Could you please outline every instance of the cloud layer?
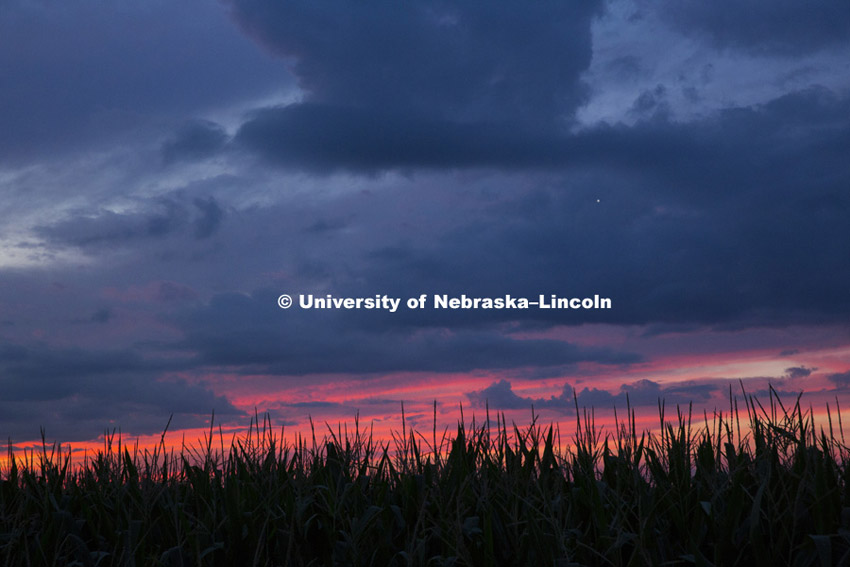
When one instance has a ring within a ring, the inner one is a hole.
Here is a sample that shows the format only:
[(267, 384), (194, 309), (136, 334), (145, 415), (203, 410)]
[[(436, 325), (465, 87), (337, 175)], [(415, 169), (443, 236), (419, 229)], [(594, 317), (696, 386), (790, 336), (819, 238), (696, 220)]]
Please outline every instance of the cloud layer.
[[(257, 405), (276, 408), (293, 425), (310, 413), (382, 408), (412, 396), (414, 404), (467, 402), (503, 409), (541, 408), (562, 415), (579, 405), (653, 407), (657, 400), (715, 402), (730, 379), (767, 380), (828, 394), (846, 391), (850, 268), (850, 163), (850, 14), (839, 1), (803, 7), (793, 2), (646, 3), (641, 0), (545, 4), (422, 2), (374, 5), (248, 0), (102, 7), (89, 0), (0, 3), (0, 61), (7, 87), (0, 96), (0, 376), (4, 436), (36, 438), (40, 423), (73, 439), (90, 439), (114, 422), (138, 432), (157, 432), (172, 413), (182, 428), (202, 424), (211, 412), (236, 422)], [(422, 295), (611, 297), (614, 308), (605, 311), (493, 310), (368, 312), (280, 310), (275, 301), (280, 293), (368, 297), (384, 293), (401, 299)]]

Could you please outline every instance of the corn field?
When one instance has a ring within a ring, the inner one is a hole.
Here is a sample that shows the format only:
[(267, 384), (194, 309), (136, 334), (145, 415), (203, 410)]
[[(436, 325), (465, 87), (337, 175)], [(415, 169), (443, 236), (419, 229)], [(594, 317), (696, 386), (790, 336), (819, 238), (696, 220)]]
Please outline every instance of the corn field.
[(772, 392), (767, 407), (745, 394), (740, 412), (734, 399), (728, 412), (697, 416), (679, 407), (671, 419), (660, 402), (658, 430), (638, 431), (630, 407), (609, 433), (595, 426), (592, 412), (576, 408), (576, 429), (568, 434), (533, 420), (527, 426), (508, 425), (503, 416), (437, 431), (411, 431), (404, 423), (390, 441), (379, 441), (356, 420), (352, 431), (325, 426), (320, 438), (287, 440), (266, 418), (253, 419), (249, 432), (227, 444), (214, 428), (202, 442), (175, 452), (163, 444), (151, 451), (139, 451), (110, 436), (103, 449), (79, 464), (53, 444), (16, 456), (10, 448), (8, 463), (0, 472), (0, 561), (5, 565), (147, 566), (232, 565), (434, 565), (672, 565), (824, 566), (850, 564), (850, 456), (840, 421), (816, 428), (812, 411), (797, 403), (786, 408)]

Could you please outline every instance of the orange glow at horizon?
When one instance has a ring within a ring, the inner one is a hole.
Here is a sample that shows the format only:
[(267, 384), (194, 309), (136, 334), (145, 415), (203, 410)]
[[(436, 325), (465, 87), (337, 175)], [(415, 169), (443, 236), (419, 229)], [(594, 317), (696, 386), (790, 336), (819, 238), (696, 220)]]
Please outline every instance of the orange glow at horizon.
[[(203, 382), (244, 413), (240, 416), (214, 417), (213, 448), (228, 447), (231, 440), (247, 433), (249, 420), (258, 415), (262, 424), (266, 412), (276, 435), (283, 431), (290, 443), (297, 435), (312, 440), (311, 418), (319, 441), (338, 426), (353, 430), (355, 417), (359, 416), (361, 430), (371, 429), (377, 439), (387, 442), (402, 429), (401, 412), (404, 406), (405, 424), (425, 434), (434, 428), (436, 402), (436, 428), (454, 430), (462, 413), (468, 423), (474, 416), (479, 425), (485, 418), (485, 407), (476, 405), (468, 394), (482, 391), (503, 380), (509, 383), (514, 400), (529, 401), (524, 409), (500, 409), (498, 403), (490, 403), (491, 422), (499, 413), (522, 428), (531, 421), (531, 400), (546, 401), (561, 394), (566, 383), (578, 394), (595, 388), (616, 397), (618, 416), (622, 422), (626, 414), (622, 385), (650, 380), (662, 387), (696, 388), (703, 384), (712, 387), (710, 397), (694, 401), (694, 417), (712, 416), (715, 411), (729, 413), (729, 388), (742, 409), (744, 397), (739, 380), (744, 384), (747, 394), (766, 390), (769, 384), (780, 391), (789, 393), (805, 391), (802, 404), (812, 407), (818, 423), (825, 422), (828, 403), (836, 430), (839, 426), (836, 405), (842, 393), (827, 377), (850, 371), (850, 345), (835, 344), (782, 354), (774, 348), (746, 348), (746, 344), (736, 345), (737, 337), (718, 334), (707, 342), (727, 341), (700, 354), (667, 352), (628, 366), (581, 364), (541, 377), (529, 368), (451, 373), (399, 372), (373, 376), (324, 375), (311, 377), (250, 375), (228, 373), (178, 377), (183, 380)], [(562, 408), (535, 402), (534, 409), (541, 423), (558, 423), (562, 433), (571, 435), (575, 428), (575, 411), (570, 400), (559, 400)], [(210, 432), (209, 426), (167, 431), (164, 444), (171, 450), (199, 446)], [(121, 447), (152, 451), (161, 444), (162, 433), (139, 434), (125, 429)], [(658, 427), (658, 406), (644, 399), (645, 405), (633, 405), (637, 422), (653, 429)], [(90, 455), (104, 448), (104, 436), (70, 444), (75, 455)], [(596, 422), (608, 432), (613, 431), (613, 407), (595, 407)], [(615, 330), (625, 343), (640, 344), (648, 340), (632, 331)], [(41, 453), (41, 439), (13, 442), (18, 453), (25, 447)], [(610, 328), (589, 329), (589, 342), (601, 341)], [(667, 404), (667, 418), (675, 417), (675, 404)], [(846, 422), (850, 401), (841, 407), (842, 419)], [(580, 335), (580, 331), (570, 329), (552, 332)], [(198, 416), (197, 421), (209, 424), (209, 416)], [(788, 375), (795, 368), (801, 371), (800, 376)]]

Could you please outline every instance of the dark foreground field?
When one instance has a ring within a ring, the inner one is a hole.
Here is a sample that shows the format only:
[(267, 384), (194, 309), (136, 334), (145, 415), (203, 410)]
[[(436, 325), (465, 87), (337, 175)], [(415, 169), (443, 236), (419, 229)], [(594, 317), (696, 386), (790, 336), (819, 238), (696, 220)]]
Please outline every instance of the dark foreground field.
[(562, 443), (557, 430), (534, 423), (521, 429), (504, 423), (461, 425), (454, 432), (414, 432), (403, 427), (393, 442), (382, 446), (366, 432), (328, 431), (318, 443), (313, 439), (284, 444), (265, 420), (228, 448), (213, 434), (204, 446), (167, 454), (164, 447), (152, 454), (133, 452), (112, 439), (111, 447), (79, 467), (71, 466), (67, 455), (50, 450), (17, 456), (19, 464), (0, 470), (0, 561), (5, 565), (745, 565), (850, 565), (850, 455), (839, 423), (815, 430), (811, 412), (798, 404), (785, 409), (773, 395), (765, 407), (748, 397), (744, 408), (722, 416), (662, 415), (660, 434), (638, 433), (632, 414), (608, 435), (600, 434), (585, 411)]

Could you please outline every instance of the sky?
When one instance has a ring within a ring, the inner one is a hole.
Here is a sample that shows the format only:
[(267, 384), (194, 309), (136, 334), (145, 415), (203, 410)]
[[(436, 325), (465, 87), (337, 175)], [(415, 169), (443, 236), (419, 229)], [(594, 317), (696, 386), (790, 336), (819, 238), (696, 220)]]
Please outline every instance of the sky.
[[(804, 3), (787, 0), (512, 2), (402, 2), (207, 0), (125, 2), (0, 0), (0, 439), (21, 443), (41, 438), (85, 445), (118, 428), (125, 436), (156, 439), (163, 429), (190, 435), (214, 424), (235, 430), (259, 413), (293, 430), (315, 423), (369, 423), (382, 433), (401, 426), (400, 410), (416, 426), (498, 411), (521, 423), (536, 412), (548, 420), (573, 420), (576, 404), (605, 411), (630, 405), (646, 423), (657, 419), (658, 402), (727, 412), (732, 397), (777, 393), (818, 406), (850, 400), (850, 9), (845, 0)], [(610, 298), (611, 309), (451, 309), (435, 307), (433, 297), (536, 298)], [(399, 309), (303, 308), (300, 296), (399, 299)], [(294, 299), (288, 310), (277, 305), (283, 293)], [(425, 295), (421, 309), (405, 302)]]

